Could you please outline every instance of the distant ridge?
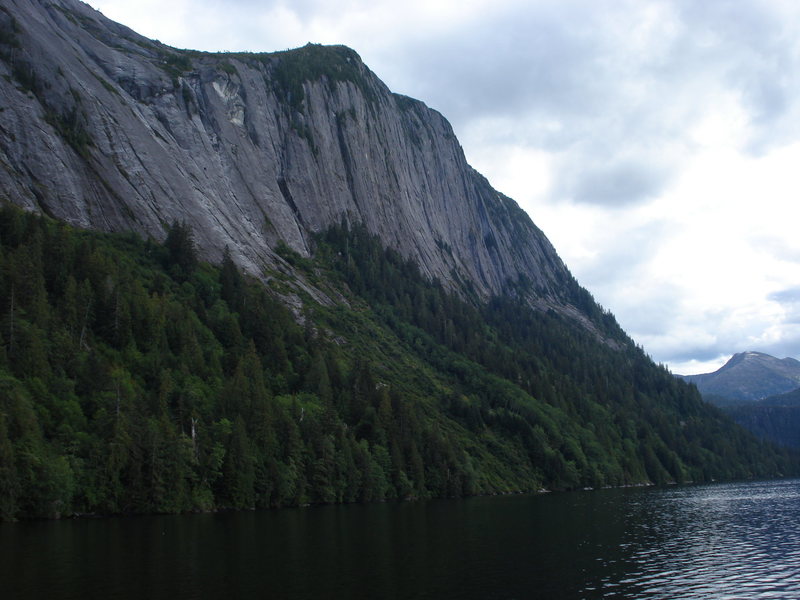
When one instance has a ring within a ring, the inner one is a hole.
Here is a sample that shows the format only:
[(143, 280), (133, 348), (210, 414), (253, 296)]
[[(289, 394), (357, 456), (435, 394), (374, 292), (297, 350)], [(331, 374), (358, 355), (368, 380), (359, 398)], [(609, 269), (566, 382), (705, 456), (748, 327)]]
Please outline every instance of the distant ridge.
[(800, 361), (788, 357), (780, 359), (761, 352), (748, 351), (734, 354), (728, 362), (715, 372), (703, 374), (678, 377), (695, 384), (705, 400), (720, 407), (737, 423), (761, 438), (783, 446), (800, 448)]
[(727, 406), (724, 410), (739, 424), (758, 436), (784, 446), (800, 448), (800, 388), (793, 391), (768, 397), (753, 403), (741, 404)]
[(755, 402), (764, 398), (792, 391), (800, 387), (800, 361), (790, 358), (779, 359), (763, 352), (748, 351), (734, 354), (728, 362), (715, 372), (695, 375), (679, 376), (686, 381), (694, 383), (705, 399), (715, 404), (720, 405)]

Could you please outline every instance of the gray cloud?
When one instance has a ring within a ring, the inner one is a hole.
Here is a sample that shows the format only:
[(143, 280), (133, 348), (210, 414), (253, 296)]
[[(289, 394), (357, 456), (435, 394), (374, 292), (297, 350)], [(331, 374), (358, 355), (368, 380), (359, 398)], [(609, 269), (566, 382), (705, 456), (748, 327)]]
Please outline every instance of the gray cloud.
[[(753, 128), (746, 149), (757, 154), (793, 138), (799, 122), (796, 44), (786, 42), (787, 26), (766, 3), (674, 2), (615, 3), (574, 1), (559, 3), (544, 2), (528, 7), (502, 10), (442, 37), (421, 39), (397, 52), (390, 47), (377, 54), (391, 81), (403, 91), (422, 98), (451, 119), (457, 132), (478, 120), (512, 121), (516, 138), (531, 147), (570, 155), (564, 164), (590, 165), (581, 176), (568, 166), (554, 178), (571, 191), (574, 200), (614, 207), (637, 204), (660, 194), (680, 171), (681, 159), (691, 153), (691, 142), (684, 135), (730, 93), (740, 99)], [(646, 162), (630, 160), (631, 155), (646, 155)], [(651, 10), (661, 11), (652, 23)], [(498, 127), (504, 136), (511, 127)]]
[[(685, 364), (690, 361), (707, 362), (729, 357), (734, 353), (746, 351), (759, 351), (781, 358), (788, 356), (800, 357), (800, 324), (787, 321), (777, 323), (754, 317), (748, 324), (733, 326), (728, 322), (729, 311), (726, 309), (715, 312), (704, 311), (688, 324), (689, 331), (681, 331), (679, 322), (666, 323), (663, 331), (652, 335), (631, 329), (630, 333), (636, 338), (644, 342), (646, 347), (660, 360), (672, 364)], [(770, 328), (780, 329), (780, 336), (775, 339), (765, 338), (764, 334)], [(711, 334), (706, 336), (693, 334), (693, 332)]]
[[(660, 242), (666, 234), (669, 224), (657, 220), (639, 224), (634, 223), (615, 230), (596, 248), (596, 252), (592, 258), (584, 261), (580, 264), (581, 283), (607, 298), (618, 295), (628, 299), (635, 298), (636, 303), (644, 303), (644, 296), (653, 301), (656, 297), (663, 298), (665, 302), (674, 303), (678, 297), (675, 287), (669, 286), (660, 286), (658, 290), (651, 290), (653, 294), (648, 294), (636, 282), (638, 277), (660, 249)], [(629, 293), (628, 287), (632, 283), (636, 290), (636, 294)], [(603, 228), (604, 224), (598, 221), (597, 228)]]
[(668, 171), (661, 166), (624, 159), (615, 163), (595, 165), (575, 169), (575, 173), (564, 177), (560, 187), (560, 192), (578, 202), (618, 207), (638, 203), (649, 199), (662, 190), (668, 178)]
[[(573, 133), (570, 123), (582, 120), (591, 106), (603, 102), (604, 86), (600, 85), (602, 65), (597, 63), (597, 43), (591, 34), (582, 35), (581, 11), (577, 11), (570, 28), (562, 11), (554, 9), (539, 13), (503, 12), (491, 15), (466, 31), (458, 30), (440, 38), (419, 40), (399, 54), (389, 47), (381, 56), (381, 63), (387, 65), (390, 83), (409, 91), (443, 112), (457, 127), (466, 121), (490, 118), (523, 120), (532, 142), (540, 146), (564, 146), (557, 132), (563, 132), (571, 141)], [(586, 73), (597, 72), (599, 76), (587, 78)]]
[(692, 31), (706, 31), (708, 53), (713, 55), (716, 66), (712, 74), (731, 89), (739, 94), (753, 126), (752, 135), (745, 149), (755, 154), (760, 154), (795, 137), (798, 131), (796, 123), (798, 115), (797, 97), (800, 91), (799, 64), (800, 59), (797, 30), (800, 25), (800, 13), (776, 3), (754, 2), (704, 2), (684, 1), (679, 4), (683, 20)]
[[(642, 17), (621, 4), (619, 9), (582, 2), (569, 2), (541, 12), (496, 14), (466, 32), (459, 31), (446, 38), (426, 40), (401, 58), (395, 76), (401, 88), (413, 84), (423, 98), (452, 120), (457, 131), (478, 119), (510, 120), (509, 127), (498, 127), (500, 136), (513, 129), (518, 142), (547, 151), (566, 153), (571, 160), (564, 161), (566, 170), (557, 174), (556, 179), (566, 196), (578, 201), (616, 206), (641, 202), (657, 194), (669, 182), (675, 160), (670, 143), (675, 131), (668, 124), (685, 116), (686, 108), (665, 104), (663, 113), (653, 115), (650, 95), (662, 95), (662, 84), (647, 76), (649, 57), (636, 55), (619, 40)], [(630, 159), (630, 154), (647, 155), (647, 161)], [(630, 85), (636, 77), (641, 83)]]
[[(792, 263), (800, 263), (800, 249), (793, 245), (787, 240), (774, 235), (766, 235), (762, 234), (753, 236), (751, 241), (753, 245), (763, 250), (768, 252), (777, 259)], [(788, 211), (783, 214), (778, 216), (778, 218), (794, 218)]]
[(643, 297), (639, 296), (636, 302), (625, 304), (624, 299), (620, 305), (624, 310), (624, 316), (620, 317), (627, 331), (637, 339), (641, 339), (645, 337), (659, 337), (668, 335), (674, 325), (680, 309), (677, 295), (674, 289), (655, 288)]
[(771, 301), (776, 302), (781, 305), (784, 311), (783, 324), (787, 330), (792, 326), (796, 326), (800, 325), (800, 286), (796, 286), (774, 292), (768, 295), (767, 299)]
[(768, 299), (783, 304), (790, 304), (788, 305), (800, 304), (800, 286), (789, 288), (774, 292), (768, 295)]
[(686, 363), (693, 360), (703, 363), (716, 360), (721, 356), (727, 356), (732, 355), (729, 348), (719, 349), (721, 348), (697, 347), (687, 346), (684, 351), (672, 354), (666, 359), (671, 363)]

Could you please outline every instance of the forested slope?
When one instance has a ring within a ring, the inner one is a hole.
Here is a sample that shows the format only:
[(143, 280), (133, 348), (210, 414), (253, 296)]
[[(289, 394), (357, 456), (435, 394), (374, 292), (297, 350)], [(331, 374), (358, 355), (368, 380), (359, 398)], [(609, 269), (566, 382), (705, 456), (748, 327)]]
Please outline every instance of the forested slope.
[[(449, 496), (529, 490), (775, 475), (796, 472), (796, 459), (749, 436), (627, 342), (611, 316), (598, 310), (587, 293), (574, 285), (574, 302), (594, 306), (593, 320), (609, 342), (562, 316), (534, 311), (509, 296), (482, 305), (454, 297), (360, 228), (335, 227), (315, 239), (313, 258), (304, 258), (282, 245), (275, 250), (285, 259), (266, 284), (245, 278), (227, 256), (219, 267), (198, 262), (190, 228), (174, 223), (163, 245), (126, 235), (107, 235), (76, 230), (62, 223), (5, 206), (0, 213), (0, 515), (5, 519), (67, 515), (188, 511)], [(303, 297), (302, 314), (293, 315), (279, 297), (295, 292), (288, 286), (299, 272), (328, 298)]]

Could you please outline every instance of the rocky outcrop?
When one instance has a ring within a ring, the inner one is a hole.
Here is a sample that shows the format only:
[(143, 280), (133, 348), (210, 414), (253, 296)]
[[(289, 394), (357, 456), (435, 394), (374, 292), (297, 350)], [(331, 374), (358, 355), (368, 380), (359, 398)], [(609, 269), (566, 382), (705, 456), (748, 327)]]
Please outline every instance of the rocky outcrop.
[(140, 36), (76, 0), (4, 0), (0, 20), (0, 198), (81, 226), (110, 231), (132, 230), (161, 239), (168, 224), (178, 219), (192, 226), (205, 258), (218, 261), (226, 245), (243, 268), (256, 275), (280, 261), (273, 250), (280, 239), (304, 256), (311, 250), (312, 234), (342, 220), (363, 223), (386, 244), (418, 262), (423, 272), (454, 287), (465, 285), (484, 298), (523, 283), (531, 301), (564, 307), (570, 275), (543, 234), (514, 202), (496, 191), (468, 164), (447, 120), (420, 102), (391, 93), (349, 48), (313, 46), (271, 54), (213, 54), (176, 50)]

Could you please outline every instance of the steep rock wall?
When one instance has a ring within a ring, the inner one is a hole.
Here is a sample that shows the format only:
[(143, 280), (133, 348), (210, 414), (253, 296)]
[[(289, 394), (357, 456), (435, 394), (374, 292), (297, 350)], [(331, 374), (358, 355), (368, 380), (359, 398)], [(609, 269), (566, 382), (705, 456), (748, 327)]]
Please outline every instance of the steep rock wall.
[(342, 220), (363, 223), (387, 245), (416, 260), (424, 273), (456, 288), (467, 283), (481, 298), (508, 291), (509, 285), (526, 281), (530, 301), (564, 308), (570, 275), (544, 235), (515, 203), (498, 192), (468, 164), (447, 120), (420, 102), (394, 94), (348, 48), (314, 46), (273, 54), (213, 54), (176, 50), (137, 35), (76, 0), (6, 0), (0, 18), (0, 197), (81, 226), (110, 231), (132, 230), (161, 239), (167, 224), (179, 219), (192, 226), (205, 257), (217, 261), (226, 245), (243, 268), (257, 275), (280, 260), (272, 250), (280, 239), (302, 254), (309, 253), (312, 234)]

